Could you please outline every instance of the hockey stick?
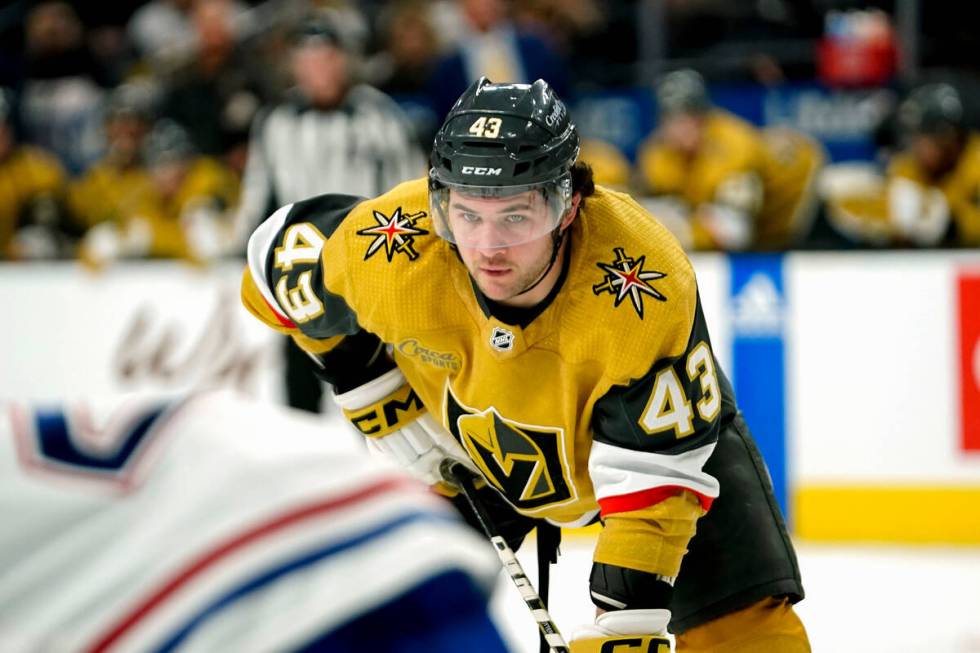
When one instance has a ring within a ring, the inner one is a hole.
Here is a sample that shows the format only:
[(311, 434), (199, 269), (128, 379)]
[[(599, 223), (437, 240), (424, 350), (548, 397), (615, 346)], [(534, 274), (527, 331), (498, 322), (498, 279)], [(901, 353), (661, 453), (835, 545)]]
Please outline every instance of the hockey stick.
[(546, 607), (523, 570), (514, 552), (503, 537), (498, 534), (488, 514), (477, 496), (473, 473), (462, 464), (447, 457), (440, 465), (440, 472), (444, 479), (459, 488), (476, 516), (484, 532), (493, 545), (505, 569), (515, 584), (537, 623), (543, 638), (555, 653), (569, 653), (569, 648), (559, 631)]

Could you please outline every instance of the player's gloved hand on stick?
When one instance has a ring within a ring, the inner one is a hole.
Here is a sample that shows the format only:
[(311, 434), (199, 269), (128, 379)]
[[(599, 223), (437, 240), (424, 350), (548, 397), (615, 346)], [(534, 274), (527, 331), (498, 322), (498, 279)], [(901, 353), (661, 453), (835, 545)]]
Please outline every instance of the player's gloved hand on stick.
[(439, 471), (441, 462), (448, 457), (457, 460), (476, 471), (466, 453), (447, 430), (431, 416), (397, 367), (371, 381), (341, 394), (335, 395), (335, 401), (342, 409), (346, 418), (367, 438), (369, 448), (383, 453), (393, 458), (414, 476), (430, 484), (444, 481)]
[(672, 612), (665, 609), (628, 609), (606, 612), (598, 616), (594, 624), (579, 628), (573, 635), (569, 643), (571, 653), (605, 653), (609, 651), (641, 651), (645, 653), (668, 653), (672, 651), (670, 640), (667, 634), (667, 626)]

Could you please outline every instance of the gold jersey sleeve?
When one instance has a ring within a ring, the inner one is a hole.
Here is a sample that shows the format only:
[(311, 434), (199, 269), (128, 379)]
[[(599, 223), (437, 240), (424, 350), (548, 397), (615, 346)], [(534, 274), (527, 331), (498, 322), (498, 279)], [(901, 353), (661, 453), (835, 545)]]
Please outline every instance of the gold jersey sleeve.
[(783, 249), (791, 246), (804, 237), (811, 227), (816, 208), (815, 182), (826, 160), (824, 148), (814, 139), (800, 132), (781, 127), (762, 130), (766, 157), (763, 175), (764, 183), (764, 199), (755, 229), (754, 244), (759, 249)]

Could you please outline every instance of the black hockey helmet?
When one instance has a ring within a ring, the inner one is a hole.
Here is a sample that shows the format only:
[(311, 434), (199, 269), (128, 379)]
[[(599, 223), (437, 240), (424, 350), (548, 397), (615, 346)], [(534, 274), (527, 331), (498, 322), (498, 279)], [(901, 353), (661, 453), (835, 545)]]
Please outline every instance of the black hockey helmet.
[(960, 130), (963, 126), (963, 105), (959, 94), (954, 87), (946, 83), (938, 83), (925, 85), (915, 89), (900, 106), (897, 119), (904, 132), (915, 134), (936, 134)]
[(508, 224), (509, 234), (498, 234), (500, 247), (528, 241), (555, 230), (571, 206), (572, 191), (570, 170), (579, 154), (579, 136), (566, 107), (545, 81), (538, 80), (532, 84), (495, 84), (483, 77), (470, 86), (456, 102), (435, 137), (430, 160), (431, 166), (429, 175), (430, 207), (440, 236), (456, 244), (471, 245), (461, 228), (473, 225), (478, 215), (450, 215), (450, 193), (482, 200), (515, 196), (534, 190), (548, 208), (548, 220), (520, 220), (516, 214)]
[(104, 113), (106, 120), (133, 118), (149, 123), (153, 119), (158, 98), (158, 91), (148, 83), (128, 82), (120, 85), (113, 90), (106, 99), (104, 106)]
[(656, 97), (659, 113), (663, 116), (680, 113), (703, 113), (709, 110), (712, 106), (703, 77), (697, 72), (692, 69), (682, 69), (666, 74), (656, 86)]
[(158, 120), (143, 143), (142, 152), (145, 164), (150, 168), (171, 163), (189, 160), (198, 153), (189, 134), (181, 125), (171, 119)]
[(337, 25), (324, 13), (316, 13), (308, 16), (294, 31), (293, 38), (295, 46), (320, 45), (332, 46), (343, 49), (344, 45), (343, 39)]

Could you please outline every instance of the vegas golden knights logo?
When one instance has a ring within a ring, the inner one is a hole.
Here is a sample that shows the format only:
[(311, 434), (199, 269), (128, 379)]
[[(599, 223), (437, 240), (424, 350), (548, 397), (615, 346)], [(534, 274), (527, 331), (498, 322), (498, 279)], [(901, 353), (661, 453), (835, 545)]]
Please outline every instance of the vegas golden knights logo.
[(562, 469), (562, 430), (558, 428), (523, 425), (502, 417), (493, 406), (481, 412), (461, 405), (447, 386), (446, 403), (449, 429), (490, 482), (502, 492), (514, 507), (529, 509), (562, 502), (572, 497)]

